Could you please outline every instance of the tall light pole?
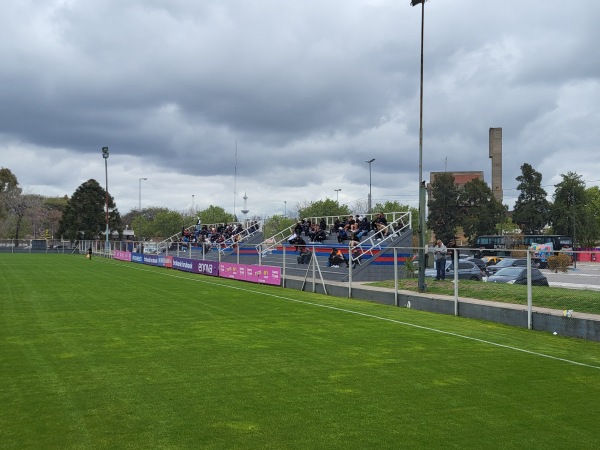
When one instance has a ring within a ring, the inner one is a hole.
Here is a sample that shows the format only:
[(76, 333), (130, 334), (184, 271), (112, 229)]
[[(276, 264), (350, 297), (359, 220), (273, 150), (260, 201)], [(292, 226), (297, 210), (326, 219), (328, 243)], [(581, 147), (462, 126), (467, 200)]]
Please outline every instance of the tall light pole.
[(341, 189), (337, 189), (333, 190), (336, 192), (336, 201), (339, 205), (339, 192), (343, 189), (339, 188)]
[(423, 178), (423, 86), (424, 37), (424, 4), (426, 0), (411, 0), (411, 6), (415, 6), (421, 3), (421, 37), (420, 60), (420, 100), (419, 143), (419, 205), (418, 254), (419, 267), (418, 274), (418, 288), (419, 292), (425, 292), (426, 288), (425, 283), (425, 193), (426, 187)]
[(284, 201), (284, 217), (287, 218), (287, 201)]
[(138, 210), (141, 211), (141, 184), (142, 180), (146, 180), (149, 178), (139, 178), (139, 206)]
[(372, 186), (371, 169), (371, 165), (375, 160), (375, 158), (373, 158), (369, 160), (364, 161), (369, 164), (369, 185), (368, 206), (368, 213), (372, 213), (372, 191), (371, 193)]
[(106, 228), (105, 233), (106, 239), (105, 246), (105, 250), (107, 253), (110, 252), (109, 231), (109, 217), (108, 184), (107, 165), (107, 161), (109, 157), (109, 147), (102, 147), (102, 155), (105, 161), (105, 169), (106, 191)]
[(194, 211), (195, 201), (195, 196), (196, 195), (192, 194), (192, 214), (194, 214), (195, 210)]

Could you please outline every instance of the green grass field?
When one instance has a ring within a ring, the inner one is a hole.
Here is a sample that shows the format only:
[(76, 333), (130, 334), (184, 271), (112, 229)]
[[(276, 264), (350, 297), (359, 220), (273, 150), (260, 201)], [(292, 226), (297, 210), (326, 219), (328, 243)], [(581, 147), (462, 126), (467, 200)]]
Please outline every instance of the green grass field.
[(96, 258), (89, 262), (83, 256), (0, 254), (0, 449), (93, 449), (97, 448), (184, 449), (351, 449), (446, 448), (469, 449), (508, 448), (597, 449), (600, 442), (600, 344), (495, 324), (289, 290), (188, 274), (176, 271)]

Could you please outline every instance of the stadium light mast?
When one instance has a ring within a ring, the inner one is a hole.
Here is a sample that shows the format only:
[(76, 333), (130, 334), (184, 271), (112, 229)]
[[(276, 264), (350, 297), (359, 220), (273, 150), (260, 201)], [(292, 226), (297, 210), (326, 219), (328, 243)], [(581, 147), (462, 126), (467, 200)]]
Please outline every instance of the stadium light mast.
[(371, 167), (372, 163), (376, 160), (373, 158), (369, 160), (364, 161), (369, 164), (369, 185), (368, 206), (368, 213), (372, 213), (372, 190), (371, 192), (372, 186)]
[(141, 184), (142, 180), (148, 180), (148, 178), (139, 178), (139, 206), (138, 210), (141, 211)]
[(339, 192), (343, 189), (339, 188), (341, 189), (337, 189), (333, 190), (336, 192), (336, 201), (339, 205)]
[(105, 171), (106, 189), (105, 193), (106, 203), (106, 229), (105, 234), (106, 238), (105, 249), (106, 253), (110, 252), (109, 231), (109, 215), (108, 184), (107, 165), (107, 161), (109, 157), (109, 147), (102, 147), (102, 155), (105, 161)]
[(419, 210), (418, 249), (418, 259), (419, 263), (418, 278), (418, 288), (419, 292), (425, 292), (426, 289), (425, 280), (425, 193), (426, 187), (423, 178), (423, 97), (424, 47), (424, 4), (426, 0), (411, 0), (411, 6), (415, 6), (421, 3), (421, 36), (420, 59), (420, 92), (419, 137)]

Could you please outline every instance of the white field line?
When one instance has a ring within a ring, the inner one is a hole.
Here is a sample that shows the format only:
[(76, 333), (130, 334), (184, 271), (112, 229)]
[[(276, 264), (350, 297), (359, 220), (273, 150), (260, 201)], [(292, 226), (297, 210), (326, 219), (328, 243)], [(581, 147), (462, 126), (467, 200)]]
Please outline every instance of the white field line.
[[(581, 366), (600, 370), (600, 366), (596, 366), (567, 359), (524, 349), (464, 335), (397, 320), (332, 306), (301, 300), (291, 298), (279, 295), (258, 291), (244, 287), (232, 286), (202, 279), (196, 279), (182, 276), (171, 273), (165, 271), (162, 275), (190, 281), (224, 287), (245, 292), (253, 293), (312, 306), (324, 308), (375, 319), (395, 323), (401, 325), (460, 338), (528, 354), (540, 357), (564, 362), (569, 364)], [(127, 264), (123, 266), (137, 270), (148, 271), (145, 267), (135, 264)]]

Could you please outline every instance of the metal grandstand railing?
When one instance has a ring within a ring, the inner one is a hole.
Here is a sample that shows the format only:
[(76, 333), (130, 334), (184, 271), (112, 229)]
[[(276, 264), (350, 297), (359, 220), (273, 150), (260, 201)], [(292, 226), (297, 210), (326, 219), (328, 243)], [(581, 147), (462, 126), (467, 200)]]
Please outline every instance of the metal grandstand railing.
[[(162, 241), (157, 244), (157, 253), (165, 252), (170, 249), (172, 243), (177, 245), (181, 242), (181, 238), (182, 232), (178, 232), (172, 236)], [(196, 225), (192, 225), (184, 229), (183, 231), (189, 231), (194, 230)]]
[[(383, 244), (394, 239), (406, 230), (411, 228), (411, 211), (402, 213), (398, 216), (394, 215), (395, 219), (389, 222), (387, 226), (378, 231), (374, 231), (372, 235), (368, 237), (357, 245), (353, 247), (353, 252), (352, 261), (358, 261), (364, 255), (373, 255), (373, 252), (381, 250)], [(356, 252), (356, 256), (354, 256), (354, 252)]]
[(266, 254), (277, 248), (278, 245), (285, 241), (293, 234), (296, 224), (295, 224), (282, 231), (281, 231), (260, 243), (255, 246), (257, 253)]
[[(373, 237), (379, 234), (375, 231), (370, 238), (365, 239), (360, 245), (356, 246), (360, 251), (357, 257), (358, 258), (365, 254), (372, 254), (372, 251), (363, 244), (367, 243), (376, 250), (380, 249), (381, 245), (392, 239), (407, 229), (411, 228), (412, 212), (391, 212), (385, 213), (386, 217), (392, 217), (383, 231), (387, 234), (379, 241)], [(296, 224), (291, 226), (266, 239), (255, 246), (258, 253), (266, 254), (277, 248), (281, 244), (289, 238), (294, 232)], [(333, 224), (333, 219), (340, 216), (329, 216), (325, 218), (328, 225)], [(319, 219), (315, 218), (306, 218), (312, 222), (318, 223)], [(366, 216), (372, 219), (377, 214), (367, 214)]]
[(254, 221), (251, 225), (245, 228), (240, 232), (231, 236), (231, 238), (221, 244), (217, 244), (219, 252), (223, 253), (229, 250), (233, 250), (236, 245), (259, 233), (262, 229), (263, 225), (263, 221)]
[[(220, 243), (213, 243), (213, 248), (215, 248), (222, 253), (233, 248), (237, 244), (256, 234), (262, 230), (263, 221), (254, 221), (248, 226), (244, 227), (242, 231), (231, 236), (227, 241)], [(182, 235), (182, 232), (187, 231), (194, 232), (196, 225), (193, 225), (188, 227), (168, 238), (158, 243), (157, 248), (158, 253), (165, 252), (169, 249), (172, 244), (178, 245), (182, 243), (181, 239)], [(207, 228), (216, 228), (219, 224), (208, 224)], [(231, 222), (232, 225), (238, 225), (238, 222)]]

